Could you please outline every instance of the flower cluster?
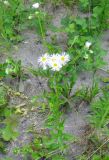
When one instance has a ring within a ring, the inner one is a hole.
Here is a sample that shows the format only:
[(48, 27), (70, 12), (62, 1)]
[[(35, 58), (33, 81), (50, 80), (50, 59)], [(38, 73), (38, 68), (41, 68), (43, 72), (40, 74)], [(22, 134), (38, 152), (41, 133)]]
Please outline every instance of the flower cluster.
[(46, 53), (38, 59), (38, 62), (41, 67), (45, 70), (48, 68), (49, 68), (54, 71), (60, 71), (60, 69), (70, 61), (70, 57), (67, 53), (63, 52), (60, 54), (54, 54), (50, 55)]

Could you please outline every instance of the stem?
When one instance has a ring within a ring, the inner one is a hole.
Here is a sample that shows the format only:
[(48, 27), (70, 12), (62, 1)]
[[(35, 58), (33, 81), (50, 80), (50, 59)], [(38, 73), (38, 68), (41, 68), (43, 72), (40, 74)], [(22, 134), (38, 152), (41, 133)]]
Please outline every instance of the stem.
[(91, 0), (89, 0), (89, 15), (88, 19), (89, 23), (89, 34), (91, 31), (91, 23), (92, 25), (90, 14), (91, 16), (91, 2), (92, 4)]
[(45, 39), (45, 35), (43, 31), (43, 29), (40, 18), (38, 15), (38, 20), (40, 28), (42, 38), (44, 46), (46, 46)]
[(57, 97), (58, 90), (57, 92), (57, 84), (56, 79), (57, 81), (56, 76), (57, 78), (57, 73), (55, 71), (53, 79), (54, 86), (54, 90)]

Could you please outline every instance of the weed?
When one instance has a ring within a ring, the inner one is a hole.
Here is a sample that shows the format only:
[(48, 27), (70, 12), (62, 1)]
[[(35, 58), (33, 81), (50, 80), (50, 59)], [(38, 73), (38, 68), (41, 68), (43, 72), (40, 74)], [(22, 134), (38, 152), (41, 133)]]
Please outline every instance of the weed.
[(24, 1), (20, 0), (8, 0), (6, 4), (5, 1), (0, 1), (0, 16), (1, 14), (0, 19), (0, 47), (2, 50), (4, 45), (4, 47), (9, 46), (13, 43), (16, 44), (14, 43), (19, 42), (23, 39), (22, 38), (20, 34), (21, 30), (25, 28), (26, 26), (26, 22), (24, 26), (24, 22), (25, 22), (28, 11), (28, 9), (27, 11), (24, 5)]
[(109, 0), (95, 0), (97, 1), (91, 0), (92, 1), (86, 0), (80, 0), (80, 5), (82, 9), (91, 13), (91, 14), (89, 18), (89, 22), (91, 26), (93, 26), (94, 29), (95, 25), (98, 31), (99, 32), (100, 32), (105, 29), (109, 28), (108, 22), (109, 16)]
[(3, 79), (5, 77), (18, 78), (16, 79), (20, 80), (20, 78), (25, 79), (26, 77), (27, 76), (23, 75), (23, 70), (21, 64), (21, 60), (18, 60), (18, 61), (11, 59), (13, 58), (9, 58), (5, 60), (7, 61), (6, 62), (2, 64), (0, 64), (0, 78)]
[(74, 95), (76, 96), (90, 104), (93, 99), (99, 92), (99, 90), (98, 83), (95, 82), (92, 84), (93, 85), (86, 88), (82, 88), (81, 90), (77, 91), (78, 92)]
[(93, 103), (92, 103), (91, 107), (92, 111), (91, 122), (96, 128), (101, 128), (106, 127), (106, 126), (108, 123), (109, 107), (109, 103), (108, 98), (109, 94), (107, 92), (103, 91), (103, 96), (98, 100)]
[(13, 110), (8, 107), (8, 103), (9, 97), (7, 93), (7, 90), (2, 86), (0, 86), (0, 124), (1, 122), (0, 126), (1, 124), (0, 133), (0, 151), (4, 152), (5, 151), (4, 147), (5, 149), (5, 143), (3, 142), (9, 141), (13, 139), (17, 136), (18, 136), (18, 132), (15, 131), (15, 129), (18, 123), (17, 122), (17, 117), (14, 115), (12, 114), (14, 113)]
[(0, 33), (1, 31), (0, 40), (0, 48), (4, 51), (7, 49), (5, 48), (9, 49), (15, 44), (23, 40), (22, 36), (21, 35), (21, 31), (28, 28), (32, 28), (30, 29), (36, 28), (37, 33), (42, 37), (43, 43), (45, 46), (45, 37), (46, 29), (50, 20), (50, 16), (49, 16), (43, 11), (39, 8), (42, 3), (37, 3), (39, 7), (35, 7), (34, 8), (35, 4), (28, 8), (25, 4), (23, 0), (17, 0), (19, 1), (13, 0), (9, 0), (7, 1), (0, 1)]
[[(60, 113), (59, 110), (60, 104), (64, 103), (60, 100), (59, 95), (56, 96), (54, 92), (50, 92), (52, 93), (46, 93), (47, 95), (45, 96), (49, 98), (46, 99), (49, 99), (48, 103), (50, 111), (50, 115), (48, 115), (48, 116), (45, 123), (44, 131), (38, 135), (35, 136), (34, 140), (30, 145), (24, 146), (21, 150), (19, 149), (15, 149), (15, 153), (19, 153), (20, 152), (23, 154), (28, 155), (28, 154), (34, 159), (50, 159), (54, 160), (57, 159), (64, 160), (64, 154), (66, 153), (65, 151), (68, 146), (76, 140), (75, 137), (72, 136), (66, 133), (64, 133), (64, 121), (62, 115), (61, 111)], [(70, 142), (70, 143), (68, 142), (69, 140)]]
[[(29, 16), (28, 17), (30, 24), (29, 22), (30, 25), (29, 26), (33, 28), (33, 27), (36, 28), (36, 32), (38, 33), (41, 38), (44, 45), (46, 45), (45, 35), (46, 33), (48, 24), (50, 20), (49, 16), (45, 12), (41, 10), (41, 6), (40, 8), (41, 3), (36, 3), (34, 4), (33, 5), (33, 6)], [(35, 6), (36, 4), (36, 8)]]
[(18, 61), (12, 60), (14, 59), (10, 58), (6, 60), (6, 62), (7, 66), (5, 70), (6, 74), (11, 76), (14, 77), (20, 78), (21, 76), (21, 61), (20, 60)]
[[(104, 50), (100, 48), (99, 43), (100, 45), (99, 40), (96, 35), (96, 31), (92, 29), (90, 33), (89, 28), (89, 26), (86, 19), (82, 19), (78, 18), (75, 19), (71, 17), (67, 17), (63, 19), (62, 20), (62, 24), (64, 28), (63, 28), (65, 33), (66, 32), (68, 36), (68, 52), (71, 56), (72, 60), (73, 59), (76, 71), (89, 70), (87, 71), (92, 70), (95, 72), (97, 68), (104, 64), (102, 58), (105, 54), (105, 52)], [(87, 42), (89, 42), (91, 43), (90, 47), (87, 48)], [(95, 34), (96, 39), (96, 43), (93, 37), (92, 36), (93, 34)]]

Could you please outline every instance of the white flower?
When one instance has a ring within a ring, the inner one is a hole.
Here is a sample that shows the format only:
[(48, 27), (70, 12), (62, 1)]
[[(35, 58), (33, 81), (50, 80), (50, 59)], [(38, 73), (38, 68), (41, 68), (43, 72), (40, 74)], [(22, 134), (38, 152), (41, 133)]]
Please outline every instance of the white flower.
[(68, 62), (70, 61), (70, 57), (67, 53), (63, 52), (62, 53), (59, 57), (61, 64), (64, 65)]
[(49, 67), (51, 67), (51, 70), (56, 71), (61, 71), (59, 70), (63, 67), (62, 66), (59, 61), (55, 61), (50, 63), (49, 62)]
[(39, 8), (40, 4), (38, 3), (36, 3), (32, 5), (32, 8), (36, 8), (35, 9)]
[(50, 57), (50, 61), (53, 62), (55, 62), (59, 60), (59, 54), (52, 54)]
[(88, 41), (85, 43), (85, 46), (88, 50), (92, 44), (92, 43)]
[(39, 64), (44, 70), (47, 69), (48, 64), (49, 60), (49, 55), (46, 53), (38, 59), (38, 62)]

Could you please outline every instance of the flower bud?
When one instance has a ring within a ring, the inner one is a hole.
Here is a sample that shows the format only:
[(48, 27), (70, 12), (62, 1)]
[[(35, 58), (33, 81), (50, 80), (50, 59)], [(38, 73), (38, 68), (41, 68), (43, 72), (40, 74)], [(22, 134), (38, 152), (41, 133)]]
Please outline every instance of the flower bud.
[(32, 8), (36, 8), (35, 9), (39, 8), (40, 4), (38, 3), (36, 3), (32, 5)]
[(88, 41), (85, 43), (85, 46), (88, 50), (92, 44), (92, 43)]

